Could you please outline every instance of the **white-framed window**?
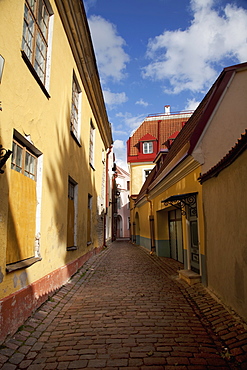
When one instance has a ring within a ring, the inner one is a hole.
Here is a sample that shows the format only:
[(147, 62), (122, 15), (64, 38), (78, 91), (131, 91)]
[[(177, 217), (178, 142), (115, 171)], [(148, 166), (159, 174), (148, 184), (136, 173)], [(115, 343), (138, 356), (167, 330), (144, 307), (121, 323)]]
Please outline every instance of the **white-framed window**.
[(51, 34), (53, 19), (53, 12), (48, 0), (26, 0), (24, 8), (24, 17), (22, 41), (22, 50), (31, 65), (36, 73), (37, 76), (45, 87), (48, 87), (49, 72), (51, 49)]
[(14, 139), (13, 138), (12, 148), (12, 152), (11, 169), (13, 169), (18, 172), (23, 174), (33, 180), (36, 180), (37, 160), (37, 156), (31, 152), (31, 150), (27, 147), (21, 143)]
[(80, 142), (80, 128), (81, 108), (81, 90), (78, 82), (76, 78), (75, 74), (73, 74), (72, 91), (71, 111), (70, 128), (71, 132), (76, 139)]
[(143, 154), (148, 154), (153, 153), (153, 142), (151, 141), (147, 142), (149, 141), (145, 142), (143, 142)]
[[(8, 228), (7, 234), (8, 246), (6, 253), (6, 259), (7, 271), (12, 271), (21, 267), (18, 263), (23, 260), (27, 260), (31, 263), (37, 262), (40, 258), (40, 241), (41, 219), (42, 174), (42, 166), (43, 158), (42, 154), (27, 137), (23, 137), (20, 133), (14, 130), (12, 149), (10, 181), (9, 184), (9, 205)], [(17, 266), (11, 266), (14, 262)]]
[(89, 152), (89, 163), (92, 168), (94, 168), (94, 149), (95, 133), (95, 128), (93, 124), (92, 120), (90, 120), (90, 135)]

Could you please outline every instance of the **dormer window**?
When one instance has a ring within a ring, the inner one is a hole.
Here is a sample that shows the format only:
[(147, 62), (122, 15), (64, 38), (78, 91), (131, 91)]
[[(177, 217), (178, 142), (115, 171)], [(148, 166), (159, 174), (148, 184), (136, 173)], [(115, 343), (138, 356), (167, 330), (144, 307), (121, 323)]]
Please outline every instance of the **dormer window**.
[(143, 154), (148, 154), (153, 153), (153, 141), (145, 141), (147, 142), (143, 142)]
[(145, 160), (147, 159), (146, 155), (150, 155), (148, 157), (151, 161), (151, 157), (152, 157), (156, 154), (157, 150), (157, 138), (148, 133), (141, 138), (140, 139), (138, 145), (139, 152), (142, 157), (142, 155), (144, 156), (143, 159)]

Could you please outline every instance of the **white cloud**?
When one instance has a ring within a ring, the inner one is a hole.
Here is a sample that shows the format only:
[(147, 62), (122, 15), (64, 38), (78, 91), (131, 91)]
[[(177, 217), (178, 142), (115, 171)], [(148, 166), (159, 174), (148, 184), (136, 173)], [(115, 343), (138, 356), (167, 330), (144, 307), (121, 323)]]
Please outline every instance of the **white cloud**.
[(114, 143), (114, 148), (117, 149), (121, 149), (125, 148), (125, 146), (123, 140), (115, 140)]
[(145, 106), (145, 107), (149, 105), (147, 101), (146, 103), (142, 98), (140, 100), (136, 101), (137, 102), (134, 104), (139, 105)]
[(109, 90), (104, 90), (103, 93), (105, 101), (106, 104), (110, 107), (121, 104), (127, 102), (128, 99), (125, 93), (126, 92), (118, 93), (114, 93)]
[(126, 127), (126, 126), (132, 130), (130, 131), (136, 130), (136, 128), (140, 126), (140, 125), (146, 117), (146, 115), (144, 115), (132, 116), (132, 114), (128, 112), (124, 113), (119, 112), (116, 116), (116, 117), (120, 118), (123, 122), (124, 126)]
[(97, 0), (84, 0), (84, 2), (85, 10), (88, 11), (90, 7), (91, 8), (94, 7), (96, 4)]
[[(120, 159), (116, 158), (116, 163), (117, 165), (128, 173), (129, 173), (129, 169), (128, 167), (127, 160)], [(126, 151), (125, 154), (126, 156)]]
[(190, 26), (185, 30), (166, 31), (162, 34), (148, 41), (147, 56), (152, 60), (143, 70), (143, 77), (150, 78), (167, 82), (164, 92), (171, 93), (179, 93), (185, 90), (190, 90), (194, 92), (204, 92), (212, 83), (219, 72), (215, 69), (216, 62), (224, 67), (224, 60), (233, 60), (237, 63), (247, 61), (247, 11), (232, 4), (228, 4), (218, 12), (212, 6), (217, 2), (214, 0), (191, 0), (191, 7), (194, 17)]
[(125, 143), (121, 140), (115, 140), (113, 145), (113, 149), (115, 154), (116, 160), (117, 165), (127, 171), (128, 171), (127, 161), (126, 152), (127, 152), (126, 147), (126, 143)]
[(187, 103), (185, 107), (185, 110), (195, 110), (198, 106), (200, 103), (200, 101), (196, 101), (194, 97), (193, 99), (187, 99)]
[[(123, 130), (119, 129), (119, 125), (117, 129), (114, 129), (113, 127), (113, 134), (116, 135), (121, 136), (125, 136), (127, 134), (126, 131), (127, 130)], [(120, 127), (121, 129), (121, 126)]]
[(121, 81), (125, 76), (125, 71), (126, 65), (130, 59), (128, 55), (124, 50), (125, 42), (123, 38), (117, 34), (117, 30), (115, 25), (109, 22), (105, 19), (99, 16), (92, 15), (88, 20), (92, 36), (93, 43), (100, 75), (103, 83), (105, 83), (109, 78), (115, 81)]

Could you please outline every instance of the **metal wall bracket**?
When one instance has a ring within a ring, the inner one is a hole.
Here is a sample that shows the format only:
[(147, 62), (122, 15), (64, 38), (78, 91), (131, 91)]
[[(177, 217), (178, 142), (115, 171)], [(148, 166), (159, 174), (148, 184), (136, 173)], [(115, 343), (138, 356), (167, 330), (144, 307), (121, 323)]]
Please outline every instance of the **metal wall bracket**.
[(12, 151), (10, 150), (8, 150), (2, 147), (2, 145), (0, 145), (0, 174), (3, 174), (4, 173), (4, 169), (3, 171), (2, 168), (12, 153)]
[(191, 216), (197, 216), (197, 210), (196, 197), (197, 193), (188, 193), (186, 194), (176, 195), (169, 197), (164, 200), (160, 201), (166, 206), (170, 205), (180, 210), (181, 210), (182, 215), (186, 215), (186, 205), (188, 208)]

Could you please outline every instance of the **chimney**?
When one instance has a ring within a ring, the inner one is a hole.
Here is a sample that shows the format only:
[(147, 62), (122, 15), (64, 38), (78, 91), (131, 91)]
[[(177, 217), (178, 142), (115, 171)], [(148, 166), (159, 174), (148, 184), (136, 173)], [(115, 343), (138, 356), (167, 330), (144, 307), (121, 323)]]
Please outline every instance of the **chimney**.
[(165, 115), (170, 115), (170, 105), (166, 105), (164, 106), (165, 110)]

